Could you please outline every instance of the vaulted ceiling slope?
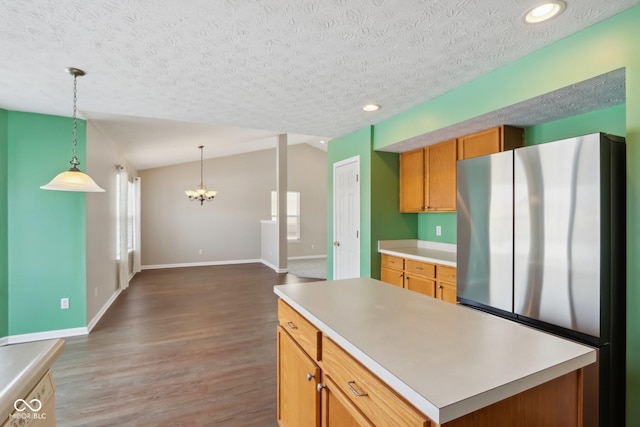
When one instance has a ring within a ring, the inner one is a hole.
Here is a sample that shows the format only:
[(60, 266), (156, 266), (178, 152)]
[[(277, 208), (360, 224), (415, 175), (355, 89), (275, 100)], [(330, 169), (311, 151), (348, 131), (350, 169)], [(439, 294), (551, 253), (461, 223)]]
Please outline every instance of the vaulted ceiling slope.
[[(285, 133), (299, 134), (304, 142), (330, 137), (341, 136), (404, 111), (630, 7), (640, 0), (568, 0), (565, 13), (546, 23), (531, 26), (523, 23), (522, 16), (538, 0), (192, 0), (188, 2), (127, 0), (24, 0), (0, 2), (0, 108), (69, 116), (71, 111), (71, 81), (63, 71), (68, 65), (85, 69), (88, 75), (79, 80), (79, 108), (84, 117), (102, 122), (102, 131), (113, 134), (126, 151), (141, 143), (159, 150), (172, 141), (136, 128), (135, 137), (123, 130), (123, 123), (171, 126), (170, 122), (197, 123), (196, 132), (224, 127), (250, 130), (244, 141)], [(179, 132), (184, 149), (192, 151), (198, 144), (186, 125)], [(381, 111), (365, 114), (360, 106), (372, 102), (383, 105)]]

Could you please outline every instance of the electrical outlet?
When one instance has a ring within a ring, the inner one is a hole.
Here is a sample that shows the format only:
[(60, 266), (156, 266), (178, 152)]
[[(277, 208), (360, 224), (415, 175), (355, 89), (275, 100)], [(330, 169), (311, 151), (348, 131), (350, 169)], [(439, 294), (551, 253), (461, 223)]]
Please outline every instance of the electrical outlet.
[(315, 245), (313, 244), (311, 244), (311, 249), (315, 249)]
[(98, 287), (95, 287), (94, 292), (95, 297), (99, 296), (98, 295)]
[(437, 226), (436, 227), (436, 236), (441, 236), (442, 232), (441, 226), (439, 225)]
[(61, 298), (60, 303), (60, 308), (63, 309), (69, 309), (69, 298)]
[(198, 255), (202, 255), (203, 253), (203, 249), (199, 249), (198, 253), (200, 254)]

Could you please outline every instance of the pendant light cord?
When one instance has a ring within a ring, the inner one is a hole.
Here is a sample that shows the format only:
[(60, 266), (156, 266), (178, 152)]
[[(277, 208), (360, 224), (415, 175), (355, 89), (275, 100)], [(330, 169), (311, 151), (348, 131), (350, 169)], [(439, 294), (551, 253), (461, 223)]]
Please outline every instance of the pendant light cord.
[(77, 127), (77, 76), (78, 75), (74, 74), (73, 100), (73, 133), (72, 158), (70, 162), (71, 166), (72, 166), (71, 170), (78, 170), (77, 166), (80, 164), (76, 154), (77, 138), (76, 139)]
[(200, 146), (201, 154), (201, 181), (200, 186), (203, 187), (203, 146)]

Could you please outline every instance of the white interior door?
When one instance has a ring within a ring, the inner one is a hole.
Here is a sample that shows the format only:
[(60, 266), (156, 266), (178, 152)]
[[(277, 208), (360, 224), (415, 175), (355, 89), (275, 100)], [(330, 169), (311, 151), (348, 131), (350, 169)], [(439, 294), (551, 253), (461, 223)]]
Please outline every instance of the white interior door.
[(334, 210), (333, 227), (334, 231), (333, 270), (333, 279), (340, 279), (360, 277), (360, 195), (359, 172), (359, 156), (339, 162), (333, 164), (334, 199)]

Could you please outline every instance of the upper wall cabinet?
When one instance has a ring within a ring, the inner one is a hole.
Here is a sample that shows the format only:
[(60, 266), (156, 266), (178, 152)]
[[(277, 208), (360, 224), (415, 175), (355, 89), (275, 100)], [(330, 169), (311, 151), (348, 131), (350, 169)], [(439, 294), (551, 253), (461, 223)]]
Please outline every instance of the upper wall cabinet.
[(480, 156), (509, 150), (523, 146), (524, 133), (523, 129), (510, 126), (503, 125), (468, 135), (458, 138), (458, 160), (467, 159)]
[(524, 129), (503, 125), (465, 136), (400, 154), (400, 212), (456, 212), (456, 161), (513, 149), (523, 146)]
[(455, 139), (400, 154), (400, 212), (408, 212), (455, 211), (456, 191), (456, 175), (457, 141)]

